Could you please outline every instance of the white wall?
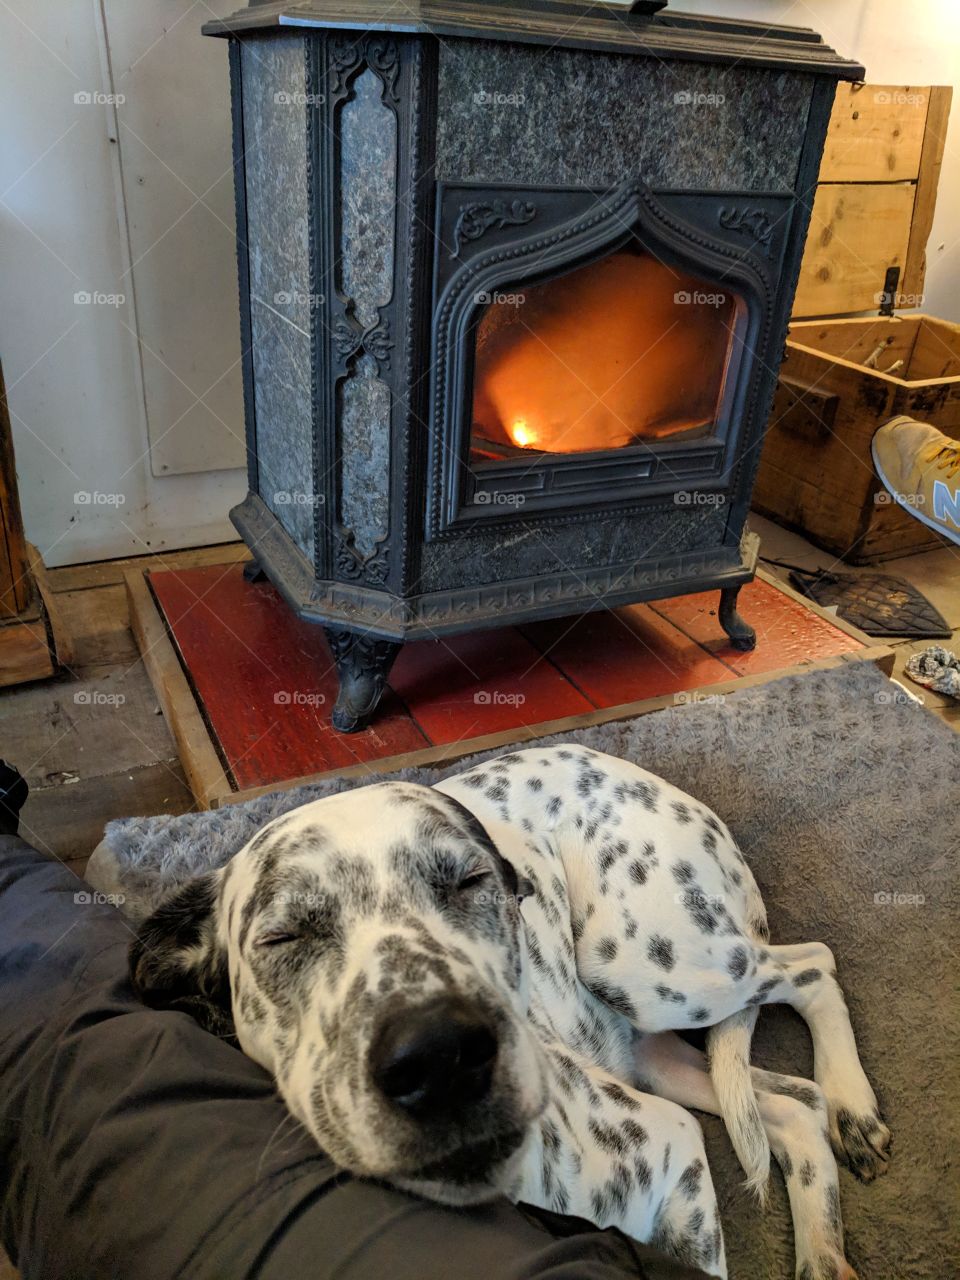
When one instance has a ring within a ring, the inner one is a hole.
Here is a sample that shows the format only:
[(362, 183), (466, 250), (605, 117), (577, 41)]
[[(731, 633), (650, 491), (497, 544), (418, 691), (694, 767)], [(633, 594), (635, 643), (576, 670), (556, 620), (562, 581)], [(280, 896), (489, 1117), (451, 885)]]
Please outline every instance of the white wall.
[[(120, 193), (116, 118), (108, 105), (75, 103), (74, 94), (110, 89), (101, 9), (96, 0), (5, 0), (0, 7), (0, 348), (12, 417), (18, 475), (27, 534), (51, 565), (199, 544), (235, 536), (226, 514), (246, 488), (235, 454), (223, 462), (230, 470), (156, 477), (152, 473), (133, 284), (131, 279), (127, 219)], [(177, 369), (164, 353), (178, 336), (173, 326), (169, 344), (154, 336), (151, 346), (180, 379), (200, 394), (210, 383), (180, 352)], [(208, 6), (183, 0), (148, 0), (167, 14), (168, 27), (180, 16), (198, 32)], [(227, 252), (222, 283), (231, 319), (237, 314), (237, 292), (233, 253)], [(75, 294), (123, 295), (121, 304), (76, 304)], [(192, 305), (193, 276), (182, 270), (179, 284), (185, 308)], [(155, 433), (161, 436), (185, 406), (171, 402)], [(141, 70), (164, 49), (143, 44)], [(225, 363), (235, 363), (239, 355), (238, 325)], [(223, 42), (204, 41), (223, 61), (227, 55)], [(228, 134), (217, 175), (230, 166)], [(207, 128), (202, 112), (195, 127)], [(124, 0), (143, 7), (147, 0)]]
[[(198, 273), (184, 258), (200, 234), (213, 246), (229, 242), (229, 151), (225, 115), (225, 79), (221, 79), (222, 109), (188, 111), (169, 97), (174, 71), (179, 94), (190, 94), (194, 68), (222, 77), (227, 52), (223, 42), (200, 40), (199, 26), (213, 11), (230, 12), (241, 0), (4, 0), (0, 5), (0, 351), (7, 382), (27, 532), (51, 565), (217, 541), (234, 535), (226, 514), (245, 488), (236, 465), (241, 425), (236, 387), (236, 282), (231, 253), (220, 257), (221, 292), (209, 272), (201, 282), (206, 297), (219, 296), (226, 311), (197, 305)], [(813, 26), (844, 54), (860, 58), (873, 82), (960, 84), (960, 0), (670, 0), (675, 9)], [(960, 93), (948, 139), (936, 222), (930, 242), (926, 310), (960, 322)], [(167, 122), (183, 133), (191, 186), (199, 192), (204, 166), (209, 164), (211, 189), (196, 233), (180, 224), (155, 253), (140, 256), (162, 230), (154, 215), (191, 206), (165, 147)], [(109, 106), (75, 104), (77, 91), (110, 91), (111, 79), (137, 94), (135, 128), (140, 140), (135, 147)], [(125, 295), (118, 306), (74, 304), (78, 291)], [(169, 368), (144, 367), (136, 339), (147, 327), (150, 348)], [(77, 494), (122, 495), (122, 506), (74, 501)], [(190, 409), (191, 400), (206, 391), (223, 364), (226, 380)], [(114, 31), (115, 67), (107, 54)], [(157, 98), (151, 118), (151, 85)]]

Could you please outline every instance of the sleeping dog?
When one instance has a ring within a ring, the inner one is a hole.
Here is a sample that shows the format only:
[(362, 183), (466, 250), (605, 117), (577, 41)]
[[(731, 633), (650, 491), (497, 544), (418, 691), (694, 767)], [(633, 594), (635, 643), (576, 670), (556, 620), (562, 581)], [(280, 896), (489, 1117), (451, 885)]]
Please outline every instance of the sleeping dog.
[[(470, 1205), (498, 1195), (612, 1225), (718, 1277), (726, 1274), (722, 1233), (701, 1131), (687, 1107), (721, 1115), (751, 1187), (763, 1194), (771, 1149), (785, 1177), (794, 1222), (798, 1280), (856, 1280), (844, 1254), (835, 1152), (865, 1181), (885, 1170), (890, 1138), (861, 1065), (831, 953), (823, 944), (770, 945), (763, 902), (751, 873), (725, 825), (695, 800), (640, 768), (576, 745), (505, 754), (432, 787), (385, 782), (316, 801), (270, 822), (226, 867), (187, 885), (144, 924), (130, 954), (134, 984), (153, 1007), (185, 1009), (216, 1032), (234, 1031), (242, 1049), (274, 1076), (288, 1108), (335, 1160), (353, 1171), (445, 1203)], [(807, 1020), (814, 1042), (816, 1083), (749, 1068), (750, 1040), (760, 1005), (787, 1002)], [(707, 1057), (675, 1033), (707, 1028)]]

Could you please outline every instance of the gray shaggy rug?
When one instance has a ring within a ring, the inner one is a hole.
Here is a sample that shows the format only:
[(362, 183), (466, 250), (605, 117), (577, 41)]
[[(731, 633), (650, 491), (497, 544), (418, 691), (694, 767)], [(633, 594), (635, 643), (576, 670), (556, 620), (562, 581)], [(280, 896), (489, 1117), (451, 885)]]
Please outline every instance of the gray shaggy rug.
[[(957, 1083), (957, 856), (960, 851), (960, 737), (906, 698), (869, 663), (791, 678), (725, 697), (563, 735), (646, 767), (709, 804), (729, 825), (762, 887), (774, 942), (825, 941), (835, 953), (864, 1062), (894, 1136), (894, 1156), (887, 1176), (866, 1187), (844, 1172), (841, 1190), (849, 1259), (864, 1280), (940, 1280), (959, 1275), (957, 1226), (960, 1191), (957, 1170), (960, 1099)], [(114, 822), (87, 873), (101, 892), (125, 895), (124, 909), (137, 918), (185, 878), (227, 861), (264, 823), (292, 807), (358, 783), (333, 781), (211, 813)], [(718, 1119), (701, 1116), (720, 1202), (732, 1280), (790, 1280), (794, 1273), (789, 1211), (782, 1180), (775, 1169), (766, 1208), (760, 1211), (741, 1187), (742, 1175)], [(755, 1064), (795, 1074), (812, 1075), (812, 1054), (806, 1028), (792, 1010), (777, 1005), (763, 1009), (755, 1040)], [(427, 783), (467, 766), (462, 762), (445, 769), (408, 770), (398, 776)]]

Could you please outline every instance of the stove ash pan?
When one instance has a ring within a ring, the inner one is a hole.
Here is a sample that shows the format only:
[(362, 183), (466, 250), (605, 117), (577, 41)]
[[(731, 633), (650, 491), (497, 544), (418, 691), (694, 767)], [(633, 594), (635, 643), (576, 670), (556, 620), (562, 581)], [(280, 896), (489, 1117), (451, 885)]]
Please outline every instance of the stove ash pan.
[(558, 0), (525, 6), (496, 2), (469, 11), (426, 1), (405, 6), (402, 26), (368, 3), (265, 0), (204, 29), (230, 40), (249, 496), (231, 515), (264, 572), (301, 616), (324, 625), (341, 679), (333, 723), (348, 732), (369, 722), (402, 642), (714, 588), (720, 591), (719, 624), (740, 648), (753, 647), (754, 632), (736, 611), (737, 592), (754, 575), (758, 545), (744, 523), (772, 399), (836, 80), (862, 75), (809, 32), (669, 14), (658, 1), (625, 10)]

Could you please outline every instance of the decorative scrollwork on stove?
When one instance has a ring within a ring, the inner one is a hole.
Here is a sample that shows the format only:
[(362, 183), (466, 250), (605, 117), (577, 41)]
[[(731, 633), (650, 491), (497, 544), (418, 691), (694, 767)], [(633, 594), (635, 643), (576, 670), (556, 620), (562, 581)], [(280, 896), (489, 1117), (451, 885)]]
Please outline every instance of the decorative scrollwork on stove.
[(380, 77), (384, 87), (384, 100), (389, 102), (395, 109), (399, 104), (397, 85), (400, 69), (400, 60), (398, 47), (395, 41), (381, 37), (372, 37), (367, 41), (364, 55), (368, 66)]
[(355, 536), (352, 530), (340, 526), (337, 530), (336, 567), (338, 576), (349, 581), (359, 582), (364, 581), (374, 584), (381, 584), (385, 582), (389, 571), (389, 549), (386, 538), (379, 540), (368, 554), (364, 555), (355, 545)]
[(767, 258), (772, 258), (774, 226), (767, 211), (758, 207), (721, 206), (717, 214), (718, 225), (725, 229), (742, 233), (751, 236), (758, 244)]
[(535, 204), (517, 199), (510, 202), (503, 200), (495, 200), (488, 203), (471, 203), (462, 207), (454, 229), (454, 245), (450, 257), (455, 258), (460, 256), (463, 242), (480, 240), (491, 228), (502, 229), (508, 225), (525, 225), (533, 220), (537, 212)]
[(366, 353), (376, 362), (378, 374), (389, 370), (391, 353), (395, 345), (391, 332), (389, 319), (379, 318), (366, 328), (361, 327), (349, 311), (338, 320), (334, 328), (333, 341), (342, 362), (348, 367), (359, 354)]

